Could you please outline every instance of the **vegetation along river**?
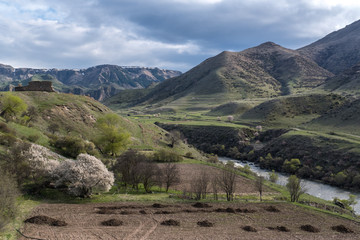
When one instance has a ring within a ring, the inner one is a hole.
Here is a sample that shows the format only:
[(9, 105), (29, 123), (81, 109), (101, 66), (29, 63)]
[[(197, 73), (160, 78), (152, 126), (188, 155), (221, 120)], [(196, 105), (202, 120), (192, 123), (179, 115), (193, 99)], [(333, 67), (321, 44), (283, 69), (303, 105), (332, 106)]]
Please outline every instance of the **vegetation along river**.
[[(355, 214), (360, 214), (360, 192), (353, 192), (342, 189), (332, 186), (321, 183), (308, 180), (302, 178), (302, 181), (305, 187), (307, 194), (326, 200), (332, 200), (336, 197), (340, 199), (348, 199), (350, 194), (355, 195), (357, 203), (354, 207)], [(219, 160), (223, 162), (229, 161), (233, 161), (235, 164), (235, 166), (240, 166), (249, 165), (251, 170), (259, 175), (263, 176), (268, 179), (269, 174), (270, 170), (262, 169), (258, 166), (251, 162), (241, 161), (229, 158), (223, 157), (219, 157)], [(276, 183), (280, 185), (284, 186), (286, 185), (288, 176), (280, 173), (276, 173), (280, 176), (279, 177)]]

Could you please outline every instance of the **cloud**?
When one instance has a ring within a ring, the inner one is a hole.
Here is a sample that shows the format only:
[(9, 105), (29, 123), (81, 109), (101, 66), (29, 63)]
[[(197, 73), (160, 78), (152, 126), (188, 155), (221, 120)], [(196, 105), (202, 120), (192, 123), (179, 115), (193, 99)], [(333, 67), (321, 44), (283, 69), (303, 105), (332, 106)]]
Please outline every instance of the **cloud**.
[(356, 1), (284, 0), (271, 1), (267, 0), (151, 0), (144, 1), (136, 0), (70, 0), (55, 1), (47, 0), (20, 0), (0, 1), (0, 49), (1, 53), (0, 62), (20, 67), (71, 68), (83, 68), (105, 63), (125, 65), (155, 66), (174, 69), (187, 70), (209, 57), (225, 50), (239, 51), (266, 41), (273, 41), (286, 47), (297, 48), (305, 45), (356, 20), (360, 11), (360, 2)]

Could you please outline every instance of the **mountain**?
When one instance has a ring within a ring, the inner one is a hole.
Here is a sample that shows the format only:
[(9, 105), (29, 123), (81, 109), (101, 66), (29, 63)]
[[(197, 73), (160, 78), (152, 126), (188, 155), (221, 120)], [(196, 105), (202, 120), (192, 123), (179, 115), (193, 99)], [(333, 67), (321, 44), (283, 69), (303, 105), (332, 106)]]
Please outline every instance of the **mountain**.
[[(220, 94), (228, 96), (228, 100), (234, 99), (257, 98), (264, 98), (301, 92), (314, 88), (323, 83), (325, 79), (334, 75), (320, 67), (313, 61), (301, 55), (296, 51), (284, 48), (274, 43), (268, 42), (241, 52), (231, 52), (225, 51), (214, 57), (208, 59), (203, 62), (189, 71), (177, 77), (169, 79), (158, 85), (143, 98), (142, 101), (149, 104), (160, 102), (164, 104), (185, 97), (199, 98), (201, 96), (216, 96)], [(215, 97), (215, 101), (219, 101), (219, 98)]]
[(122, 67), (114, 65), (101, 65), (82, 70), (66, 69), (61, 70), (55, 69), (42, 69), (20, 68), (14, 68), (10, 66), (0, 64), (0, 84), (3, 90), (11, 90), (11, 85), (26, 84), (31, 80), (49, 80), (54, 82), (54, 86), (57, 91), (82, 95), (89, 95), (100, 101), (117, 93), (125, 89), (133, 89), (146, 88), (151, 85), (164, 81), (166, 79), (180, 75), (182, 72), (170, 70), (164, 70), (157, 68), (129, 67)]
[(329, 34), (323, 38), (309, 45), (299, 49), (298, 50), (301, 54), (312, 59), (322, 67), (336, 74), (360, 62), (360, 20), (349, 25), (344, 28)]

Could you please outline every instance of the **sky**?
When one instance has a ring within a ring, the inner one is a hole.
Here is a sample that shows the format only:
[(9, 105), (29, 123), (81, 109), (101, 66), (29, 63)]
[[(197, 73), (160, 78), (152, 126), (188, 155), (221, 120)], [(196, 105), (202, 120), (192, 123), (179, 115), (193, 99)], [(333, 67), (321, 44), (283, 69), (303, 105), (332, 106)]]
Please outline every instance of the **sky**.
[(102, 64), (113, 64), (123, 66), (157, 67), (165, 69), (179, 70), (185, 72), (208, 58), (216, 55), (223, 51), (241, 51), (268, 41), (274, 42), (287, 48), (296, 49), (311, 43), (338, 29), (360, 19), (360, 1), (356, 0), (200, 0), (30, 0), (0, 0), (0, 63), (18, 67), (72, 69), (80, 69)]

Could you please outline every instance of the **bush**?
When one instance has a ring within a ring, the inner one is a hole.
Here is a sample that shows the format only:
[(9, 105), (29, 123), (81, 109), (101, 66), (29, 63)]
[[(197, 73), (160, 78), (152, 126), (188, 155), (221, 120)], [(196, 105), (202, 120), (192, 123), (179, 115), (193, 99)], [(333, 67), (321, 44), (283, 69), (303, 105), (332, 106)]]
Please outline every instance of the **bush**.
[(67, 136), (65, 137), (58, 138), (54, 137), (55, 138), (51, 139), (50, 144), (59, 150), (61, 154), (68, 157), (75, 158), (80, 154), (82, 153), (86, 153), (86, 147), (85, 143), (82, 138), (71, 136)]
[(162, 149), (158, 151), (154, 154), (153, 160), (157, 162), (179, 162), (183, 160), (181, 156), (175, 152), (171, 151), (168, 151), (164, 149)]
[(18, 193), (17, 187), (15, 179), (11, 177), (7, 174), (0, 170), (0, 224), (0, 230), (2, 230), (5, 225), (12, 219), (15, 217), (17, 211), (16, 200)]
[(14, 131), (13, 130), (9, 128), (7, 124), (3, 122), (0, 122), (0, 132), (7, 133), (9, 134), (10, 133), (14, 134)]
[(17, 139), (14, 135), (10, 134), (3, 134), (5, 135), (0, 135), (0, 145), (4, 145), (5, 146), (10, 147), (14, 145), (16, 143)]

